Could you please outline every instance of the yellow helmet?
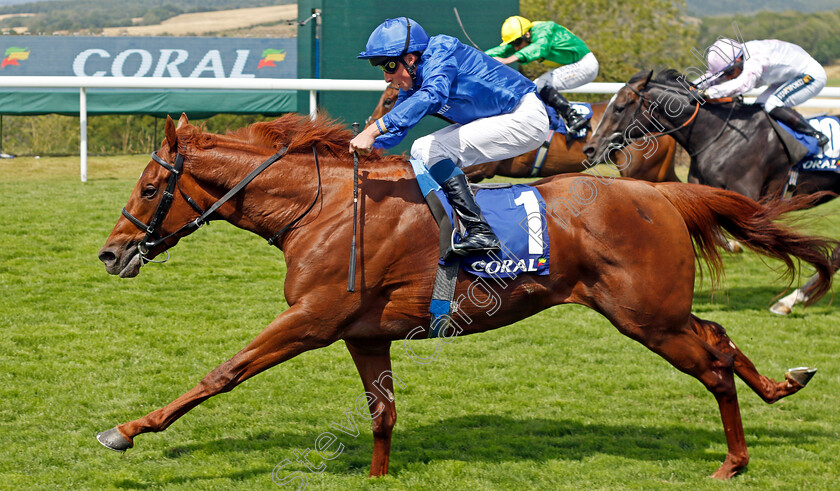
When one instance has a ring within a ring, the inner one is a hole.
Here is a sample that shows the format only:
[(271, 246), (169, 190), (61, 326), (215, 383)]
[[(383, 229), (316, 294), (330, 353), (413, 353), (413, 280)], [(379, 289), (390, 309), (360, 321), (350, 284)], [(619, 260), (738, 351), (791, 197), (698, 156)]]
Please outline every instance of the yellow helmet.
[(532, 23), (526, 18), (519, 16), (512, 16), (507, 18), (503, 24), (501, 29), (502, 45), (508, 44), (525, 35), (532, 26)]

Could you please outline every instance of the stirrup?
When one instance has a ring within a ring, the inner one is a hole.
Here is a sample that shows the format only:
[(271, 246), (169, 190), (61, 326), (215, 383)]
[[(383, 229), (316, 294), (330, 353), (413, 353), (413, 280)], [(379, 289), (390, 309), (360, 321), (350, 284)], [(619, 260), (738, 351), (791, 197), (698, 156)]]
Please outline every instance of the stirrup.
[(819, 147), (823, 147), (828, 144), (830, 140), (829, 140), (828, 136), (821, 132), (818, 132), (814, 135), (817, 140), (818, 145)]
[(580, 116), (580, 117), (570, 122), (566, 122), (567, 131), (571, 133), (578, 133), (581, 129), (585, 128), (588, 122), (584, 117)]
[(453, 230), (450, 240), (450, 246), (447, 256), (444, 260), (453, 255), (466, 256), (471, 254), (501, 250), (501, 244), (497, 237), (496, 239), (499, 245), (494, 247), (479, 247), (467, 249), (456, 247), (462, 243), (456, 244), (454, 240), (457, 232)]

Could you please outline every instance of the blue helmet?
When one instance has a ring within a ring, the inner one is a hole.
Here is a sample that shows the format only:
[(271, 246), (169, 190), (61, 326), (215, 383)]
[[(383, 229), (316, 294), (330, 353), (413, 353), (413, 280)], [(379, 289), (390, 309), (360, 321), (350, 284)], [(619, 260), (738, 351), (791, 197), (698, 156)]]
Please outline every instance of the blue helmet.
[(367, 41), (366, 50), (359, 54), (358, 58), (364, 59), (386, 57), (396, 57), (406, 53), (425, 50), (428, 45), (429, 37), (423, 28), (414, 20), (406, 17), (401, 17), (396, 19), (387, 19), (374, 30)]

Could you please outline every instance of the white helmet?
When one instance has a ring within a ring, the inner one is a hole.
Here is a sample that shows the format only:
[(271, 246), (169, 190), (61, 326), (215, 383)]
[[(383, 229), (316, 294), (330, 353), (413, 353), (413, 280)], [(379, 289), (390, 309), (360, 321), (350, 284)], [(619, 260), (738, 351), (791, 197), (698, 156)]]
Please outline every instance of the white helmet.
[(723, 38), (719, 38), (713, 45), (709, 47), (706, 59), (707, 59), (709, 72), (714, 73), (720, 73), (736, 66), (738, 58), (742, 56), (743, 52), (743, 45), (731, 39)]

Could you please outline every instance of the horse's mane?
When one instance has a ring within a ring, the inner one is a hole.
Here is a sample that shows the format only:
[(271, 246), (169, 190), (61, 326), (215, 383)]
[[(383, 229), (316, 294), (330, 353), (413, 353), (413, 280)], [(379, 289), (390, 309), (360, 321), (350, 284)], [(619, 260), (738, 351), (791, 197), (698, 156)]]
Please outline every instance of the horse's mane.
[(677, 88), (685, 89), (686, 85), (694, 87), (693, 83), (687, 80), (683, 80), (683, 84), (678, 80), (683, 76), (682, 73), (675, 69), (667, 69), (658, 73), (654, 79), (654, 82), (665, 85), (671, 86)]
[(327, 151), (335, 156), (346, 155), (352, 133), (335, 120), (323, 115), (318, 115), (314, 120), (305, 115), (294, 113), (288, 113), (277, 119), (265, 122), (258, 122), (238, 130), (229, 133), (228, 136), (245, 140), (252, 144), (277, 149), (285, 145), (289, 146), (289, 152), (310, 152), (312, 145), (317, 145), (319, 151)]
[[(333, 118), (320, 114), (313, 120), (307, 115), (288, 113), (272, 121), (258, 122), (223, 135), (204, 132), (203, 126), (191, 126), (185, 131), (179, 131), (179, 138), (185, 144), (206, 150), (217, 147), (242, 148), (247, 147), (260, 147), (274, 152), (288, 144), (288, 153), (311, 153), (313, 144), (322, 158), (328, 155), (345, 162), (352, 162), (348, 150), (353, 134)], [(381, 149), (374, 149), (371, 154), (365, 157), (365, 162), (376, 161), (375, 171), (389, 172), (394, 166), (405, 168), (407, 164), (401, 155), (384, 155)]]
[(346, 157), (352, 133), (334, 119), (320, 114), (314, 121), (306, 115), (288, 113), (272, 121), (258, 122), (223, 135), (218, 135), (204, 132), (202, 127), (193, 127), (192, 131), (183, 132), (179, 135), (184, 141), (203, 149), (219, 146), (243, 144), (276, 150), (288, 145), (288, 153), (309, 152), (314, 144), (320, 153), (327, 153), (337, 157)]

